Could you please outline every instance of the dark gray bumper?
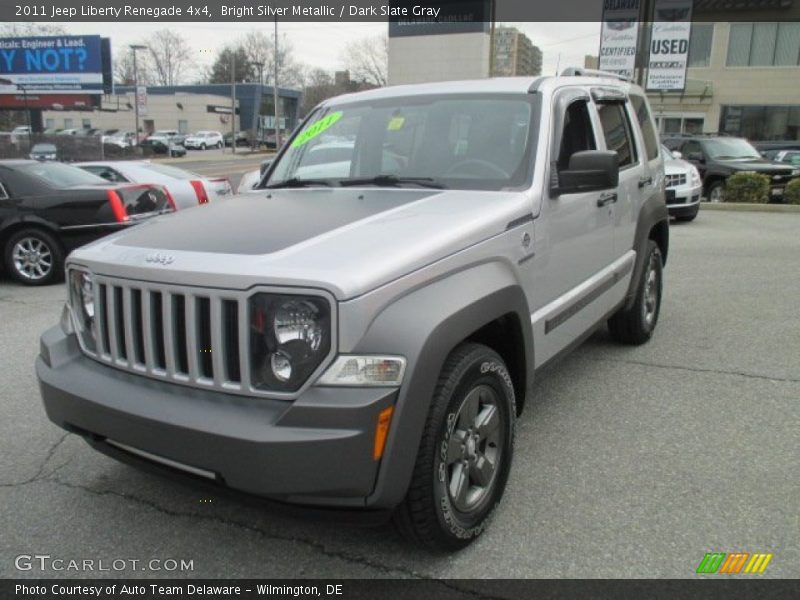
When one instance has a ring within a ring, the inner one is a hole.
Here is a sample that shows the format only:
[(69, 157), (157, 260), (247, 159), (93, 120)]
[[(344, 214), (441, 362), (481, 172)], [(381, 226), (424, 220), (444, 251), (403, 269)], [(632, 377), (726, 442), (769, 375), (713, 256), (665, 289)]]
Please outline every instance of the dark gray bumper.
[(230, 395), (184, 387), (118, 371), (82, 355), (73, 336), (56, 326), (43, 334), (36, 368), (46, 412), (56, 425), (87, 435), (95, 445), (108, 439), (184, 465), (213, 473), (216, 480), (233, 489), (294, 502), (348, 506), (364, 506), (366, 497), (373, 493), (379, 462), (372, 458), (375, 426), (379, 412), (396, 401), (396, 389), (312, 388), (293, 402)]

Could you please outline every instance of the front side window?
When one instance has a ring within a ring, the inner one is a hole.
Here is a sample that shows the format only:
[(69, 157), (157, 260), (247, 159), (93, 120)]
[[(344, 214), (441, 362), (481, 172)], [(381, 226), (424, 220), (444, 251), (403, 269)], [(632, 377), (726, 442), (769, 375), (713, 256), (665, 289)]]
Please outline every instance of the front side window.
[(537, 97), (524, 95), (459, 94), (403, 97), (332, 106), (316, 112), (293, 138), (265, 182), (267, 186), (302, 185), (304, 181), (327, 185), (385, 184), (390, 185), (429, 185), (443, 188), (496, 190), (522, 187), (530, 182), (533, 167), (532, 142), (537, 123), (535, 116)]
[(577, 152), (596, 149), (595, 137), (588, 111), (588, 104), (586, 100), (579, 100), (570, 104), (565, 114), (563, 131), (559, 147), (557, 166), (559, 171), (568, 169), (570, 157)]
[(637, 159), (629, 122), (623, 103), (613, 102), (598, 105), (598, 111), (604, 134), (607, 149), (618, 152), (619, 166), (622, 169), (635, 163)]

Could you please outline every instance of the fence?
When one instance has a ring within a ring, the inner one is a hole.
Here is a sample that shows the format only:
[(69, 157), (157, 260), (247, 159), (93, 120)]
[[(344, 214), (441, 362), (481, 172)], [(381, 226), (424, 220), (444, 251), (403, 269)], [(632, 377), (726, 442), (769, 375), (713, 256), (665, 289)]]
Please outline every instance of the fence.
[(124, 148), (111, 144), (103, 144), (99, 136), (55, 135), (33, 133), (29, 138), (25, 135), (16, 136), (6, 135), (0, 136), (0, 159), (29, 158), (31, 148), (37, 144), (44, 143), (53, 144), (57, 149), (58, 160), (66, 162), (101, 160), (109, 159), (113, 160), (150, 158), (155, 154), (150, 147), (130, 147)]

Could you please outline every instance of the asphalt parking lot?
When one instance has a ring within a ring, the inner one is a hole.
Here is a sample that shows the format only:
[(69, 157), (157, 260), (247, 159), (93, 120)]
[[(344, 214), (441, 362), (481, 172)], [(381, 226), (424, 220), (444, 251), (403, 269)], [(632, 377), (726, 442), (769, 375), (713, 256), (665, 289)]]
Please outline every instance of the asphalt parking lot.
[[(31, 290), (0, 279), (0, 504), (3, 508), (0, 563), (1, 577), (106, 576), (289, 577), (620, 578), (692, 577), (705, 552), (769, 552), (775, 554), (763, 577), (800, 578), (800, 459), (800, 214), (784, 214), (702, 211), (694, 223), (673, 225), (661, 318), (654, 340), (640, 348), (616, 347), (603, 330), (537, 379), (534, 398), (518, 424), (515, 460), (504, 500), (486, 534), (468, 549), (451, 556), (432, 556), (402, 542), (389, 526), (363, 527), (346, 522), (293, 517), (235, 497), (220, 496), (125, 466), (94, 452), (78, 437), (66, 434), (46, 420), (32, 369), (41, 331), (57, 322), (65, 294), (63, 285)], [(39, 553), (67, 559), (192, 559), (194, 571), (179, 573), (17, 571), (15, 556)]]

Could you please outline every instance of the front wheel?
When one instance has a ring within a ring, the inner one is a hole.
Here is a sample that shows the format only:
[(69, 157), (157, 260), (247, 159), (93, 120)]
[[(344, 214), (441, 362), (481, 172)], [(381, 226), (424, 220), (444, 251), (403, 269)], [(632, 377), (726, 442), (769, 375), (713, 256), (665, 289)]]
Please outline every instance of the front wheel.
[(708, 194), (708, 198), (709, 202), (715, 203), (719, 203), (724, 201), (724, 195), (725, 181), (716, 181), (709, 186)]
[(200, 149), (203, 151), (205, 151), (207, 147), (205, 143), (202, 143)]
[(516, 409), (513, 385), (508, 371), (501, 357), (488, 347), (473, 343), (465, 343), (456, 348), (448, 358), (438, 380), (420, 445), (410, 486), (405, 499), (395, 512), (394, 520), (401, 533), (414, 542), (438, 551), (453, 551), (467, 546), (484, 531), (503, 494), (512, 459)]
[(652, 240), (648, 238), (645, 250), (645, 265), (636, 289), (636, 296), (633, 304), (630, 309), (622, 309), (613, 315), (608, 321), (608, 325), (612, 338), (619, 342), (634, 345), (641, 345), (650, 339), (656, 326), (660, 310), (662, 291), (663, 262), (659, 246)]
[(48, 285), (60, 280), (63, 276), (63, 270), (64, 252), (56, 239), (46, 232), (38, 229), (25, 229), (14, 234), (8, 239), (5, 249), (5, 264), (13, 279), (25, 285), (36, 286)]

